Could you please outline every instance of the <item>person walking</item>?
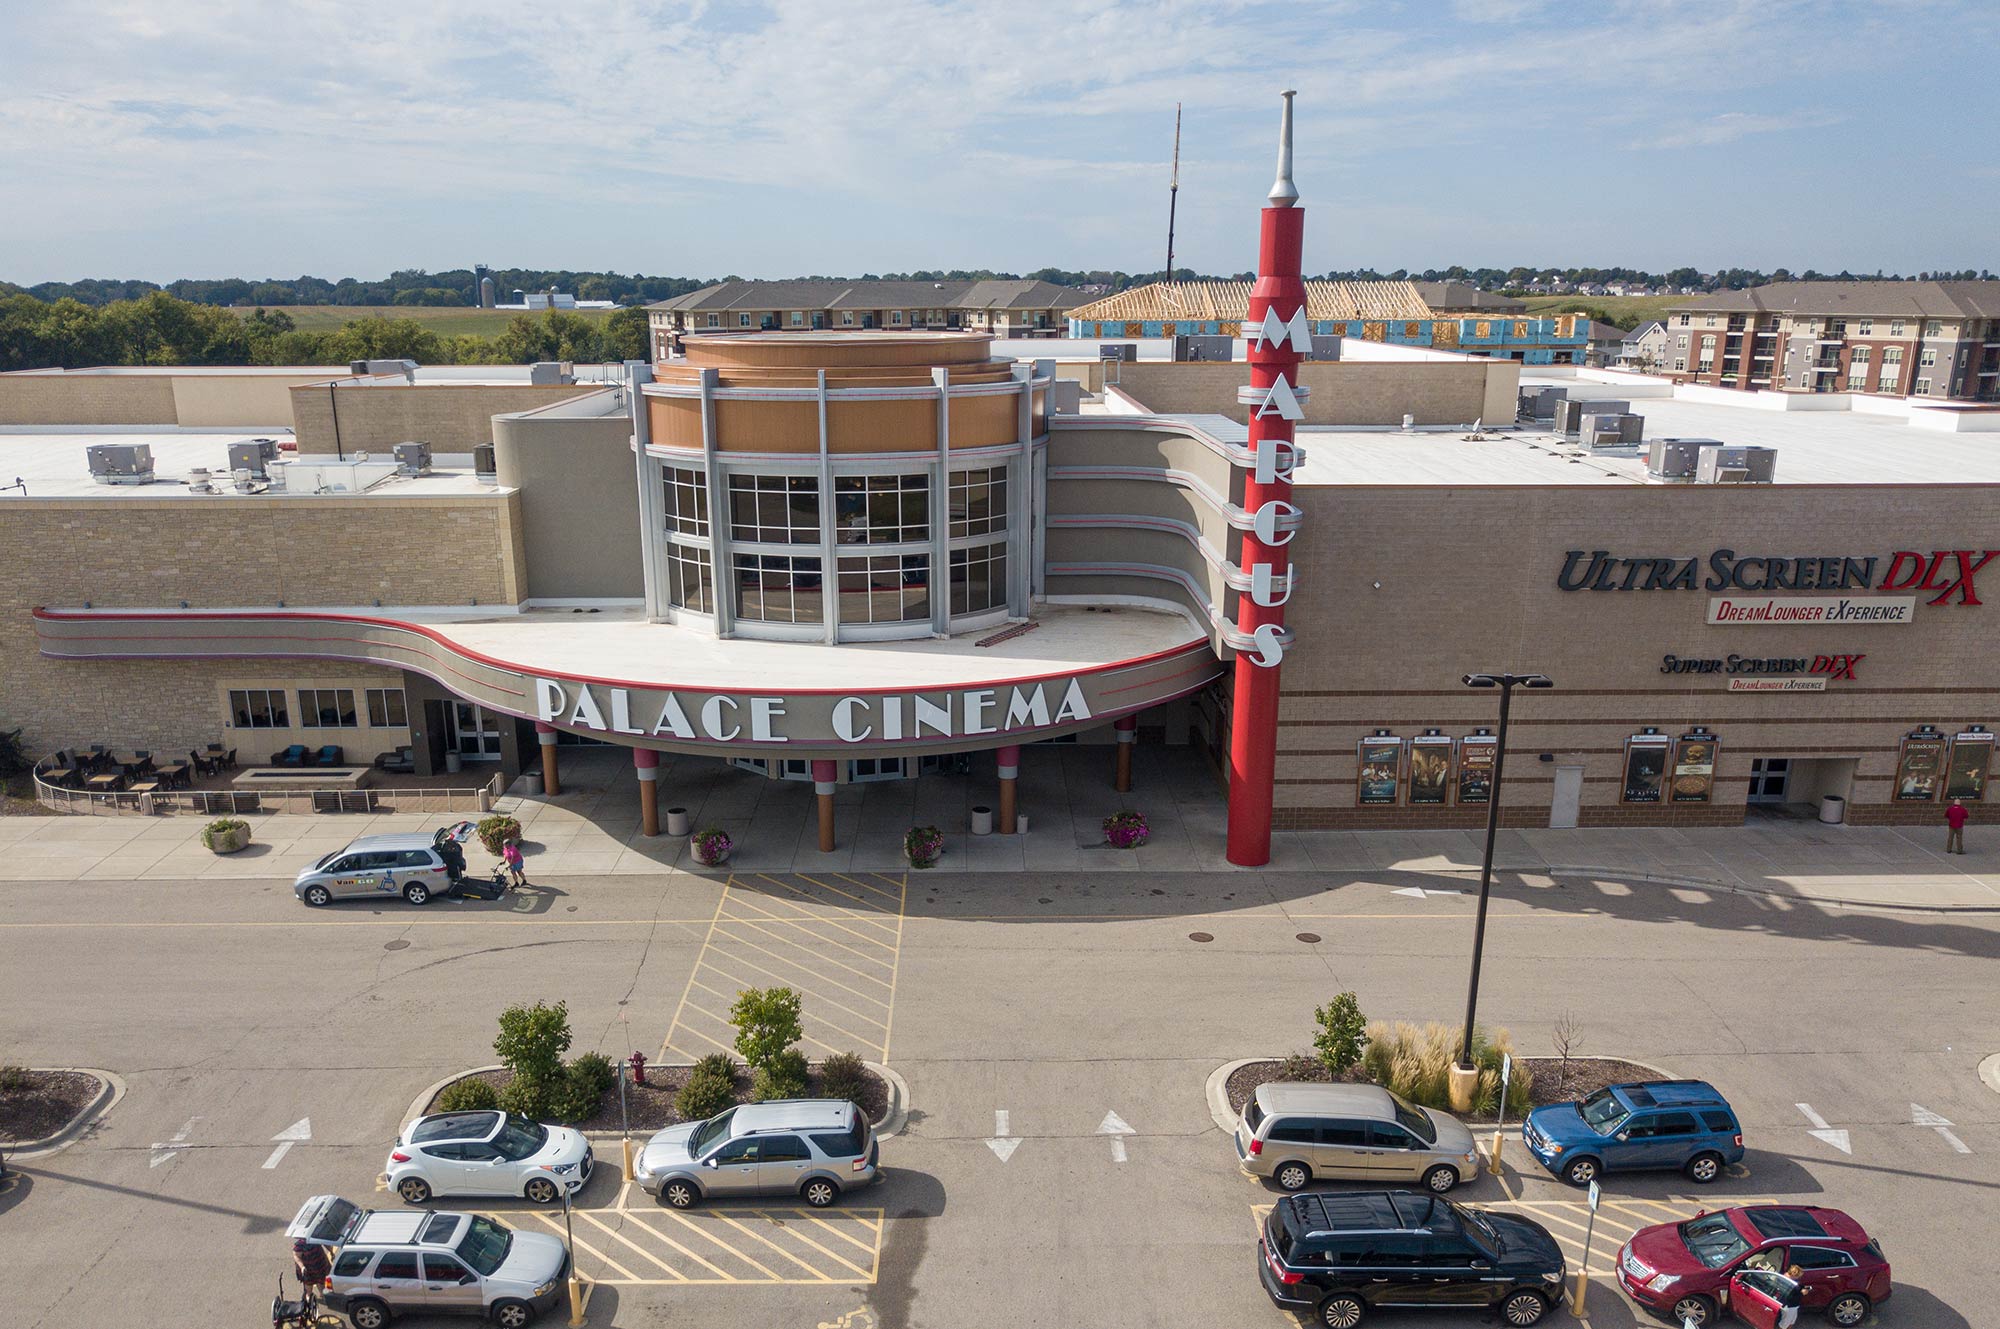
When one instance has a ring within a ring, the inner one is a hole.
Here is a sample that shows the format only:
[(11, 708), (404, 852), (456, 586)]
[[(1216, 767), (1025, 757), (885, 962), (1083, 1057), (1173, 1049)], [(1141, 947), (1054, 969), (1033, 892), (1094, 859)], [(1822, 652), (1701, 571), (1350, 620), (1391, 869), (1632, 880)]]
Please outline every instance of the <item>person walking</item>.
[(1948, 826), (1947, 853), (1964, 853), (1964, 827), (1970, 816), (1961, 799), (1954, 798), (1947, 809), (1946, 818)]
[(524, 857), (518, 839), (509, 839), (503, 844), (502, 855), (503, 861), (511, 877), (511, 884), (516, 888), (526, 886)]

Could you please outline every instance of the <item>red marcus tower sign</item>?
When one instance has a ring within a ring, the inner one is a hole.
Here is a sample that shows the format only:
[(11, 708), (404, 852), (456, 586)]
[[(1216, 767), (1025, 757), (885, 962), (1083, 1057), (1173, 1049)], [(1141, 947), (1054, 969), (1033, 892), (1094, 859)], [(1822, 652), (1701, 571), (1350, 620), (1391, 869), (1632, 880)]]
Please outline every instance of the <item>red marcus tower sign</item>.
[(1238, 396), (1248, 409), (1249, 472), (1243, 490), (1243, 507), (1253, 520), (1240, 542), (1240, 565), (1253, 584), (1239, 597), (1237, 624), (1255, 643), (1236, 654), (1233, 689), (1227, 859), (1238, 866), (1259, 866), (1269, 862), (1279, 703), (1279, 666), (1291, 635), (1284, 627), (1284, 606), (1293, 589), (1287, 547), (1296, 533), (1300, 511), (1291, 501), (1290, 475), (1299, 457), (1293, 437), (1307, 391), (1299, 384), (1297, 366), (1312, 350), (1301, 264), (1303, 213), (1292, 177), (1292, 98), (1289, 90), (1284, 97), (1276, 178), (1261, 216), (1258, 276), (1248, 303), (1243, 330), (1247, 339), (1251, 382)]

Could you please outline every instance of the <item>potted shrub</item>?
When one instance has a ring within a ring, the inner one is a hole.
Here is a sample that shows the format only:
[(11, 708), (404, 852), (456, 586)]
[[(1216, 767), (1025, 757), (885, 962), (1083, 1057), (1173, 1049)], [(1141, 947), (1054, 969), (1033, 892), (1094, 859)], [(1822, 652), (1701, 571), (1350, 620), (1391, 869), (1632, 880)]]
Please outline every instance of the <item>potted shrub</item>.
[(200, 839), (204, 846), (217, 854), (230, 854), (241, 850), (251, 842), (251, 829), (247, 822), (239, 819), (223, 818), (211, 822), (200, 832)]
[(476, 825), (475, 832), (481, 844), (489, 854), (499, 857), (505, 843), (509, 840), (519, 840), (522, 835), (522, 824), (514, 817), (502, 814), (494, 814), (483, 818)]
[(1108, 843), (1119, 849), (1133, 849), (1145, 844), (1149, 837), (1149, 829), (1144, 814), (1133, 811), (1122, 811), (1104, 819), (1102, 826)]
[(910, 829), (904, 838), (903, 847), (907, 860), (913, 868), (924, 869), (932, 867), (942, 855), (945, 840), (936, 826), (922, 826)]
[(715, 866), (726, 862), (733, 849), (733, 841), (727, 833), (719, 828), (709, 827), (696, 832), (690, 836), (690, 848), (696, 863), (703, 866)]

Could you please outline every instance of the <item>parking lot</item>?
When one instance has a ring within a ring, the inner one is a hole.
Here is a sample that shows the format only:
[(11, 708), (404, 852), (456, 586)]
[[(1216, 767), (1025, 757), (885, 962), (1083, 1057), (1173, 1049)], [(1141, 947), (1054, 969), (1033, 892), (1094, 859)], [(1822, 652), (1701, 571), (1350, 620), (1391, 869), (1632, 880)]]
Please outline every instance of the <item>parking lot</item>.
[[(374, 1181), (412, 1095), (445, 1073), (490, 1061), (494, 1015), (515, 999), (567, 999), (578, 1049), (692, 1056), (711, 1049), (735, 986), (787, 981), (804, 991), (810, 1052), (853, 1049), (892, 1065), (911, 1086), (909, 1125), (883, 1146), (884, 1182), (827, 1212), (746, 1200), (669, 1212), (619, 1177), (616, 1140), (570, 1218), (593, 1325), (741, 1326), (1289, 1325), (1256, 1282), (1255, 1222), (1276, 1193), (1243, 1176), (1203, 1097), (1204, 1080), (1227, 1060), (1306, 1046), (1312, 1005), (1352, 988), (1373, 1018), (1452, 1019), (1460, 1009), (1471, 898), (1397, 896), (1397, 874), (1124, 874), (554, 878), (506, 905), (445, 901), (421, 911), (370, 903), (306, 912), (282, 881), (12, 884), (0, 913), (0, 1033), (10, 1061), (114, 1070), (127, 1093), (94, 1132), (62, 1153), (29, 1162), (0, 1201), (0, 1323), (42, 1329), (147, 1318), (256, 1323), (290, 1257), (281, 1230), (306, 1195), (329, 1192), (391, 1206)], [(1607, 1277), (1618, 1244), (1639, 1227), (1723, 1204), (1790, 1198), (1847, 1209), (1882, 1241), (1898, 1288), (1876, 1322), (1943, 1329), (1980, 1323), (1988, 1209), (2000, 1178), (2000, 1102), (1973, 1070), (2000, 1042), (1990, 971), (2000, 942), (1992, 918), (1853, 914), (1632, 883), (1506, 881), (1494, 906), (1481, 1011), (1532, 1053), (1545, 1052), (1554, 1020), (1576, 1015), (1587, 1052), (1629, 1057), (1720, 1084), (1741, 1114), (1751, 1151), (1742, 1172), (1700, 1189), (1674, 1174), (1609, 1177), (1596, 1223), (1588, 1320), (1615, 1328), (1646, 1323)], [(1524, 1212), (1551, 1229), (1575, 1268), (1589, 1221), (1579, 1194), (1535, 1168), (1515, 1142), (1506, 1176), (1481, 1178), (1452, 1198)], [(497, 1200), (463, 1204), (512, 1224), (559, 1231), (562, 1211)], [(1466, 1317), (1385, 1312), (1373, 1322), (1427, 1329)]]

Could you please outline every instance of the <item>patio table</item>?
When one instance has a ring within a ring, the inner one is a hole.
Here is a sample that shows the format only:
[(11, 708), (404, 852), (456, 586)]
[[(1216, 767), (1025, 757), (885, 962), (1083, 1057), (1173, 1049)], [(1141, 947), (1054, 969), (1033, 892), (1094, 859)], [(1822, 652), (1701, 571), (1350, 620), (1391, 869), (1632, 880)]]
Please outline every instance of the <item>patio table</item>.
[(86, 782), (86, 788), (92, 792), (115, 792), (124, 786), (125, 776), (121, 771), (92, 776)]

